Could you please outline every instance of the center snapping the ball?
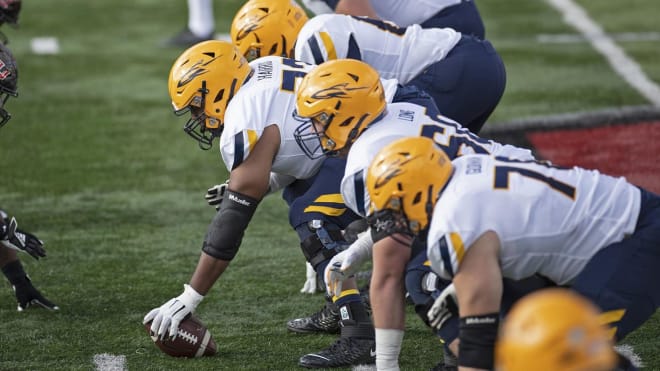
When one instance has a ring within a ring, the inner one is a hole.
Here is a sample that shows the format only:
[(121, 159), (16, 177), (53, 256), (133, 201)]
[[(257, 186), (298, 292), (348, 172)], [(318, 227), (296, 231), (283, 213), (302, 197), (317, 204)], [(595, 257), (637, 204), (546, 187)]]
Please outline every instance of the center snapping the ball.
[(204, 324), (198, 319), (192, 315), (180, 322), (177, 336), (172, 340), (168, 337), (162, 340), (157, 337), (150, 334), (151, 321), (144, 325), (151, 338), (159, 349), (163, 352), (174, 357), (180, 357), (193, 358), (205, 356), (214, 356), (217, 352), (217, 346), (211, 334)]

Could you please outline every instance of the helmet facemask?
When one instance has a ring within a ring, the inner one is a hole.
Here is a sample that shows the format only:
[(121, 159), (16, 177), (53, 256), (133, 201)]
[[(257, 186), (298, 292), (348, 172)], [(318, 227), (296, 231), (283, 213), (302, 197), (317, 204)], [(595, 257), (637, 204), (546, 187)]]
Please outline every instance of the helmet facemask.
[(294, 137), (298, 145), (309, 158), (316, 159), (324, 156), (328, 156), (332, 157), (337, 156), (340, 149), (336, 148), (337, 144), (330, 137), (326, 136), (325, 131), (335, 116), (322, 112), (311, 118), (299, 116), (295, 110), (293, 114), (296, 120), (303, 123), (298, 126), (294, 132)]
[(202, 86), (199, 90), (200, 94), (193, 97), (189, 105), (182, 109), (174, 112), (177, 116), (181, 116), (189, 112), (192, 115), (184, 126), (184, 131), (198, 142), (201, 149), (206, 150), (211, 149), (213, 139), (220, 136), (222, 133), (223, 126), (219, 120), (208, 116), (205, 112), (205, 106), (206, 96), (209, 92), (206, 86), (206, 81), (202, 81)]

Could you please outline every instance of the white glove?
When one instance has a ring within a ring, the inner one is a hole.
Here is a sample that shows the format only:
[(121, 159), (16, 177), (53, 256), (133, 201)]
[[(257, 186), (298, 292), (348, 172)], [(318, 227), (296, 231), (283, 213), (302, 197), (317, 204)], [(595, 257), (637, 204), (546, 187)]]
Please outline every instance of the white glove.
[(458, 301), (456, 295), (455, 287), (453, 283), (450, 283), (441, 293), (427, 313), (429, 323), (434, 330), (439, 330), (447, 320), (453, 316), (458, 314)]
[(312, 266), (309, 262), (306, 262), (306, 280), (303, 286), (300, 291), (302, 293), (314, 294), (316, 292), (317, 284), (317, 276)]
[(169, 338), (173, 339), (177, 336), (179, 324), (185, 317), (194, 312), (199, 303), (203, 300), (204, 296), (195, 291), (190, 285), (184, 283), (184, 292), (177, 297), (171, 299), (160, 307), (151, 310), (143, 319), (143, 325), (153, 320), (150, 329), (152, 335), (156, 336), (162, 340), (169, 334)]
[(218, 211), (221, 206), (221, 202), (223, 201), (227, 188), (228, 188), (229, 180), (228, 180), (223, 183), (216, 185), (208, 189), (205, 198), (207, 202), (210, 206), (214, 206)]
[(365, 232), (359, 234), (357, 240), (347, 249), (334, 256), (326, 267), (324, 274), (326, 279), (326, 289), (329, 295), (339, 296), (341, 294), (343, 281), (352, 276), (359, 270), (362, 264), (371, 258), (372, 254), (373, 241), (371, 237), (371, 233), (368, 228)]

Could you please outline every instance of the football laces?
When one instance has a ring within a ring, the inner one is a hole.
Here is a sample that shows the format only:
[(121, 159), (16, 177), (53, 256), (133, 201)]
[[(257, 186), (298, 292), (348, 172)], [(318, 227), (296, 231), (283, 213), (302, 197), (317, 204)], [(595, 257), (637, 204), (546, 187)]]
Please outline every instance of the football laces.
[(198, 340), (197, 336), (186, 331), (180, 329), (178, 333), (178, 336), (180, 336), (187, 342), (194, 345), (195, 344), (199, 341)]

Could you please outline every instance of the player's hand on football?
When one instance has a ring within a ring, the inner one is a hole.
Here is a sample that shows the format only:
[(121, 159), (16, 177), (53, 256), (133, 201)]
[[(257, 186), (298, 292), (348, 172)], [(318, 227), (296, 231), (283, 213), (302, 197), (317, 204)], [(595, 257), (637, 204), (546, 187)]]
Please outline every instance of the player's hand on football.
[(156, 336), (162, 340), (169, 336), (172, 340), (177, 336), (179, 324), (185, 318), (193, 312), (204, 297), (187, 284), (185, 284), (183, 293), (177, 297), (171, 299), (158, 308), (153, 309), (143, 318), (143, 325), (152, 321), (150, 329), (152, 336)]
[(54, 303), (45, 298), (32, 284), (28, 277), (24, 283), (12, 286), (13, 287), (18, 304), (17, 310), (20, 312), (31, 306), (39, 306), (52, 311), (59, 310), (59, 307)]
[(326, 290), (329, 295), (339, 296), (342, 290), (343, 282), (350, 277), (354, 275), (367, 260), (371, 258), (373, 243), (370, 231), (368, 230), (359, 235), (358, 239), (347, 249), (334, 256), (326, 267), (325, 272)]
[(214, 206), (218, 210), (219, 210), (225, 194), (229, 183), (229, 179), (223, 183), (216, 185), (208, 189), (205, 198), (207, 202), (210, 206)]
[(453, 316), (458, 315), (458, 309), (456, 291), (453, 283), (451, 283), (443, 290), (427, 313), (427, 316), (431, 327), (436, 330), (440, 330), (445, 322)]
[(45, 257), (46, 253), (41, 240), (31, 233), (18, 229), (18, 225), (16, 220), (13, 216), (8, 222), (3, 221), (0, 241), (4, 246), (17, 250), (26, 252), (38, 260), (41, 257)]

